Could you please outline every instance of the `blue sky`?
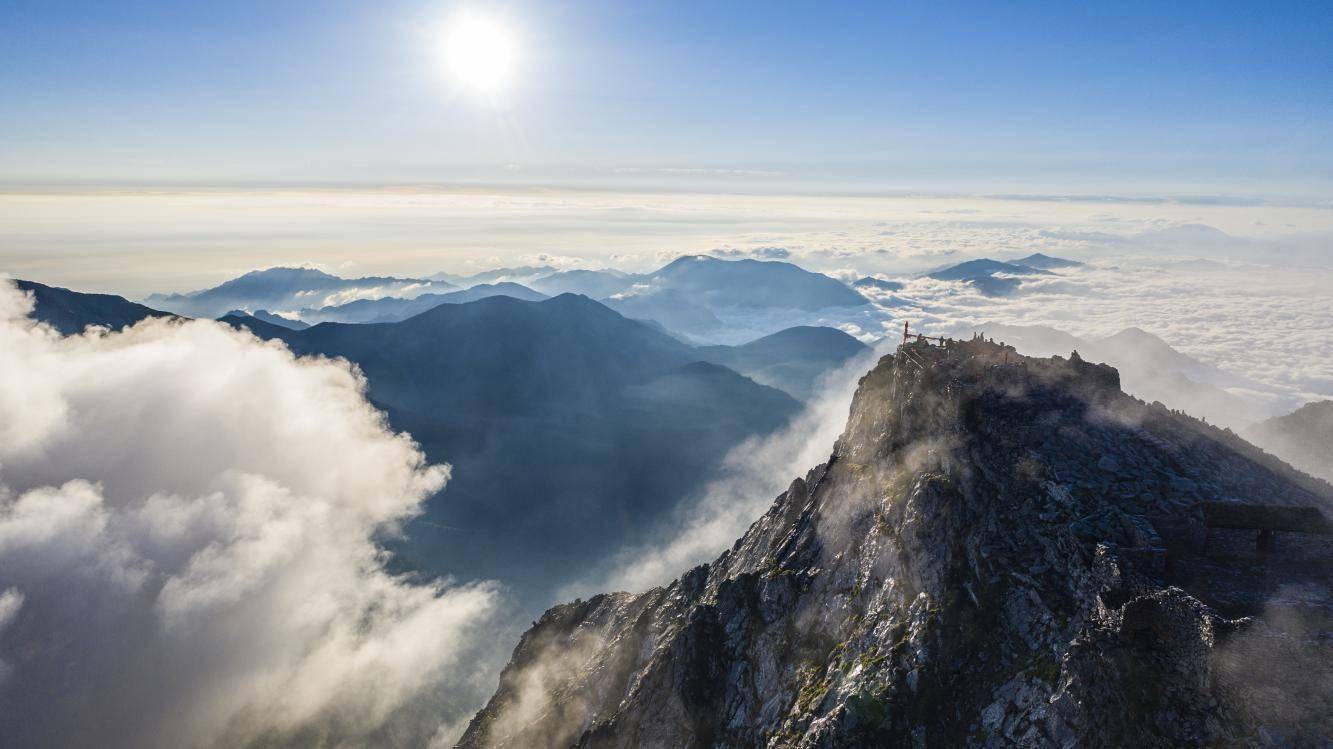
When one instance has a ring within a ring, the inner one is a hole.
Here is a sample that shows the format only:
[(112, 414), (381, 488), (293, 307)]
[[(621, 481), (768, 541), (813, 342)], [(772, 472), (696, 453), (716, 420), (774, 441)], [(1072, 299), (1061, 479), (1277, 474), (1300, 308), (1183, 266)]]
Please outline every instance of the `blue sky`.
[[(0, 7), (0, 180), (10, 183), (298, 183), (501, 182), (802, 192), (825, 191), (1211, 193), (1328, 197), (1333, 189), (1333, 3), (774, 3), (600, 2), (455, 4), (417, 0), (276, 0), (208, 3), (9, 0)], [(460, 9), (493, 16), (513, 31), (520, 54), (510, 86), (497, 98), (468, 94), (441, 69), (441, 40)]]

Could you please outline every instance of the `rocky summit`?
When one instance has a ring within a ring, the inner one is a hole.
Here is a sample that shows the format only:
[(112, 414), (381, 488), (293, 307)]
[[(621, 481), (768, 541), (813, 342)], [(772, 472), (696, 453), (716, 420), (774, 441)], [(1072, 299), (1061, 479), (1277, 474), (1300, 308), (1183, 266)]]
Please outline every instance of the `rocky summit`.
[(1333, 666), (1328, 522), (1333, 488), (1285, 465), (1231, 433), (1121, 392), (1117, 370), (1078, 358), (1030, 359), (999, 343), (979, 340), (906, 343), (861, 379), (846, 428), (827, 462), (795, 481), (728, 551), (666, 586), (639, 594), (613, 593), (552, 608), (523, 636), (489, 704), (474, 718), (460, 747), (585, 747), (1326, 746), (1333, 733)]

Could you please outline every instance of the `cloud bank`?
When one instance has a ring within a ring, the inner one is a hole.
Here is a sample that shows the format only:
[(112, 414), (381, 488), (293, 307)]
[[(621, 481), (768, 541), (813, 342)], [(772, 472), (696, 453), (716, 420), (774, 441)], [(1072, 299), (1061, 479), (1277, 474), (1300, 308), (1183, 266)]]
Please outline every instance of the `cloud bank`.
[(296, 359), (287, 351), (214, 323), (150, 320), (116, 334), (94, 331), (66, 338), (27, 319), (31, 301), (0, 280), (0, 611), (0, 746), (184, 747), (278, 745), (421, 744), (451, 738), (440, 716), (461, 717), (473, 684), (476, 654), (501, 600), (493, 586), (414, 581), (389, 573), (374, 538), (417, 512), (421, 501), (445, 483), (449, 468), (430, 464), (408, 436), (393, 434), (364, 397), (364, 380), (344, 362)]

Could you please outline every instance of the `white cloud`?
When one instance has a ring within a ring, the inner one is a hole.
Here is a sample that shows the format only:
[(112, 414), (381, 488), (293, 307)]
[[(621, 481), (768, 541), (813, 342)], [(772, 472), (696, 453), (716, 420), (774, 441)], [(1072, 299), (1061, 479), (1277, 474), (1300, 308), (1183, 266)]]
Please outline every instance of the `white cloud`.
[(521, 255), (517, 260), (524, 266), (551, 266), (561, 270), (566, 270), (580, 267), (585, 263), (582, 257), (558, 255), (544, 252), (538, 253)]
[(364, 380), (344, 362), (296, 359), (286, 350), (210, 322), (147, 321), (120, 333), (94, 332), (67, 338), (24, 319), (30, 303), (6, 282), (0, 292), (0, 510), (0, 715), (0, 745), (179, 747), (245, 744), (253, 740), (368, 743), (389, 723), (397, 740), (425, 742), (445, 719), (455, 719), (472, 698), (475, 651), (483, 645), (500, 597), (493, 586), (414, 582), (390, 574), (373, 539), (417, 512), (421, 501), (447, 480), (448, 467), (429, 465), (409, 437), (392, 434), (364, 397)]
[(313, 301), (309, 306), (315, 309), (341, 305), (360, 300), (376, 300), (390, 297), (411, 299), (437, 289), (432, 284), (412, 281), (402, 281), (367, 287), (350, 286), (330, 293), (319, 291), (298, 292), (297, 296), (310, 297), (319, 297), (317, 301)]

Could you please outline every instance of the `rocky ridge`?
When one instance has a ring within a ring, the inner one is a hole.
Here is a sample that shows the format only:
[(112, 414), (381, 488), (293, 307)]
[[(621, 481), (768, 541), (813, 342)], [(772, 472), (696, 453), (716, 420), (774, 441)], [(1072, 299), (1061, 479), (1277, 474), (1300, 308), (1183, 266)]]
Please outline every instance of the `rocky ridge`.
[(798, 478), (731, 549), (666, 586), (640, 594), (612, 593), (552, 608), (521, 640), (491, 702), (474, 718), (459, 747), (1231, 746), (1324, 744), (1333, 733), (1329, 549), (1323, 538), (1284, 533), (1279, 555), (1256, 555), (1251, 533), (1205, 529), (1201, 504), (1214, 501), (1319, 507), (1328, 515), (1333, 489), (1252, 447), (1235, 435), (1121, 393), (1117, 370), (1077, 358), (1032, 359), (985, 340), (903, 345), (862, 379), (844, 432), (827, 463)]

